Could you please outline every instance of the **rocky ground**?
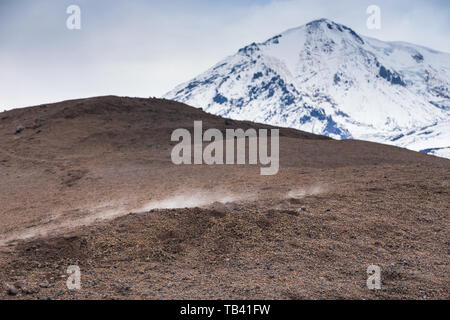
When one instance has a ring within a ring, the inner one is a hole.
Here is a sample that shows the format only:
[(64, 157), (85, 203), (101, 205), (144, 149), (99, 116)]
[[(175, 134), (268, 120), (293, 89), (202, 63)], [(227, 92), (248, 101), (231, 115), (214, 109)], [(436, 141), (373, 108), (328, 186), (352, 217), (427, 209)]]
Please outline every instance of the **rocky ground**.
[[(192, 128), (194, 120), (203, 120), (203, 128), (269, 128), (263, 125), (226, 120), (169, 100), (101, 97), (8, 111), (0, 114), (0, 298), (5, 299), (443, 299), (449, 299), (449, 257), (450, 161), (389, 146), (359, 141), (337, 141), (291, 129), (282, 129), (280, 141), (280, 172), (273, 176), (260, 176), (259, 165), (210, 166), (204, 165), (173, 165), (170, 159), (172, 131), (177, 128)], [(366, 287), (367, 267), (373, 264), (381, 267), (382, 285), (381, 290), (371, 291)], [(67, 290), (68, 265), (79, 265), (81, 272), (81, 290)]]

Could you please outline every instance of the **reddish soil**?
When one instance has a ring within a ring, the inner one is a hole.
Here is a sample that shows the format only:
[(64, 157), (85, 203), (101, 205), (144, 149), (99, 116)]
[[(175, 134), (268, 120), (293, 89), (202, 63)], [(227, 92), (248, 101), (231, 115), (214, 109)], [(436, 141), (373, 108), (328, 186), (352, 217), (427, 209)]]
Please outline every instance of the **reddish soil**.
[[(194, 120), (203, 120), (203, 128), (271, 128), (260, 124), (227, 120), (169, 100), (112, 97), (108, 96), (0, 112), (0, 299), (321, 299), (449, 299), (449, 264), (450, 160), (426, 155), (391, 146), (359, 141), (338, 141), (291, 129), (280, 129), (280, 172), (273, 176), (260, 176), (260, 165), (173, 165), (169, 156), (174, 143), (169, 141), (172, 131), (177, 128), (192, 129)], [(381, 267), (382, 289), (374, 291), (368, 289), (366, 269), (372, 263)], [(81, 270), (82, 290), (68, 290), (66, 286), (68, 265), (78, 265)], [(195, 204), (190, 208), (144, 210), (155, 207), (166, 199)], [(14, 285), (18, 292), (12, 295), (7, 292), (7, 285)]]

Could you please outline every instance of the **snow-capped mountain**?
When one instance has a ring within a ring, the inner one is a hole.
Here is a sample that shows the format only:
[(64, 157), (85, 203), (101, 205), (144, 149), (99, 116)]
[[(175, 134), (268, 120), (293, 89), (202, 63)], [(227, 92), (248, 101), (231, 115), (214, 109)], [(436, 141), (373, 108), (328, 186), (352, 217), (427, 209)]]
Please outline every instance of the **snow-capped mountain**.
[(163, 97), (202, 108), (207, 112), (239, 120), (248, 120), (286, 127), (291, 127), (340, 139), (360, 139), (392, 144), (450, 158), (450, 54), (438, 52), (421, 46), (400, 42), (385, 42), (359, 35), (350, 28), (326, 19), (321, 19), (284, 32), (262, 43), (252, 43), (192, 80), (178, 86)]

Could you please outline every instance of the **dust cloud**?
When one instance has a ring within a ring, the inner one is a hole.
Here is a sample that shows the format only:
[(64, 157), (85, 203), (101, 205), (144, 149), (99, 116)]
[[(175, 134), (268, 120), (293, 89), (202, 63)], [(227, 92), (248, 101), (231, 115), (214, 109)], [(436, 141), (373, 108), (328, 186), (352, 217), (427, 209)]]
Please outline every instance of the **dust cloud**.
[[(6, 234), (0, 235), (0, 247), (19, 241), (58, 235), (74, 229), (78, 227), (87, 226), (109, 220), (132, 213), (142, 213), (157, 209), (169, 209), (193, 207), (202, 207), (207, 206), (216, 202), (225, 203), (233, 202), (248, 199), (251, 195), (242, 193), (238, 195), (227, 191), (214, 191), (199, 190), (192, 192), (177, 192), (172, 196), (158, 200), (151, 201), (142, 206), (136, 208), (124, 201), (114, 203), (102, 204), (92, 207), (81, 208), (70, 210), (69, 213), (61, 213), (53, 214), (51, 219), (45, 221), (41, 221), (41, 224), (33, 226), (21, 231), (17, 231)], [(73, 212), (79, 212), (77, 215)]]
[(288, 198), (304, 198), (304, 197), (316, 195), (324, 193), (328, 191), (329, 187), (322, 185), (311, 185), (313, 186), (306, 187), (302, 187), (296, 188), (288, 192), (287, 195)]
[(138, 213), (150, 211), (156, 209), (170, 209), (192, 207), (200, 207), (209, 205), (215, 202), (225, 203), (239, 201), (249, 197), (249, 195), (238, 195), (227, 192), (221, 192), (201, 191), (197, 191), (193, 193), (181, 193), (171, 197), (165, 199), (152, 201), (148, 203), (141, 208), (134, 212)]

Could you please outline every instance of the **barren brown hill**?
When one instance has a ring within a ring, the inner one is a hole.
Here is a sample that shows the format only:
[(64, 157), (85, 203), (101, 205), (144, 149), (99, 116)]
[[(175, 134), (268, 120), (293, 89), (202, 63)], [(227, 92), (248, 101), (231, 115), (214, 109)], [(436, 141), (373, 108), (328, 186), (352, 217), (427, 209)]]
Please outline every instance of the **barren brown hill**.
[[(172, 146), (170, 135), (175, 128), (192, 129), (194, 120), (203, 120), (203, 128), (270, 128), (264, 125), (228, 120), (205, 113), (201, 110), (168, 100), (127, 98), (109, 96), (76, 100), (9, 111), (0, 114), (0, 298), (34, 299), (39, 298), (66, 299), (79, 298), (198, 299), (239, 298), (249, 299), (380, 298), (449, 299), (448, 230), (450, 161), (394, 147), (361, 141), (337, 141), (291, 129), (280, 129), (280, 172), (273, 176), (260, 176), (259, 165), (173, 165), (170, 158)], [(82, 290), (69, 291), (66, 287), (66, 267), (79, 264), (82, 274)], [(375, 291), (368, 290), (366, 268), (373, 263), (382, 269), (382, 289)], [(7, 285), (14, 285), (18, 293), (8, 296)]]

